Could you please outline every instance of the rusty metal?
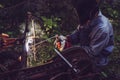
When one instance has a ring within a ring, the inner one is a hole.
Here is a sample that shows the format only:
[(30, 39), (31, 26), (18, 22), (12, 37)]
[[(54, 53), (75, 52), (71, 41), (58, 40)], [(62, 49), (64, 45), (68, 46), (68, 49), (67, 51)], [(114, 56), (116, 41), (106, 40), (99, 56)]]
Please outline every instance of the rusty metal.
[[(75, 75), (65, 62), (58, 56), (55, 56), (51, 61), (47, 62), (47, 64), (35, 67), (22, 69), (18, 70), (8, 71), (0, 74), (0, 79), (3, 80), (7, 79), (12, 80), (38, 80), (36, 79), (43, 80), (48, 80), (52, 78), (56, 75), (64, 72), (68, 72), (67, 73), (72, 75), (74, 79), (74, 75)], [(84, 50), (79, 47), (75, 47), (73, 48), (74, 47), (67, 49), (62, 52), (63, 56), (66, 57), (67, 60), (71, 62), (71, 64), (80, 69), (81, 72), (76, 75), (82, 75), (82, 71), (84, 72), (85, 69), (89, 67), (84, 68), (86, 67), (81, 66), (79, 67), (75, 65), (82, 61), (87, 61), (87, 65), (85, 62), (85, 64), (81, 64), (81, 65), (88, 66), (90, 65), (90, 60), (88, 56), (85, 52)], [(86, 74), (85, 72), (84, 74)]]
[[(49, 62), (47, 64), (35, 67), (23, 69), (10, 71), (5, 72), (0, 74), (0, 79), (3, 80), (7, 79), (7, 78), (11, 80), (35, 80), (39, 79), (44, 80), (42, 79), (47, 80), (48, 80), (54, 76), (55, 75), (63, 72), (67, 72), (68, 70), (68, 73), (72, 73), (73, 72), (69, 70), (71, 70), (65, 62), (58, 56), (55, 57)], [(76, 48), (70, 48), (62, 52), (63, 56), (67, 58), (67, 61), (68, 59), (71, 63), (71, 64), (75, 65), (75, 62), (77, 62), (81, 60), (83, 61), (84, 60), (89, 60), (89, 58), (84, 51), (85, 50), (83, 50), (78, 47), (74, 47)], [(81, 72), (82, 70), (84, 68), (81, 68)]]
[[(51, 60), (45, 64), (43, 65), (30, 68), (21, 69), (17, 70), (8, 71), (6, 72), (0, 73), (0, 79), (3, 80), (8, 80), (6, 79), (11, 80), (49, 80), (54, 78), (56, 74), (57, 75), (65, 72), (68, 74), (73, 76), (70, 76), (72, 80), (73, 80), (79, 76), (78, 79), (81, 75), (81, 77), (84, 75), (89, 75), (87, 74), (92, 71), (91, 69), (92, 69), (91, 64), (92, 64), (91, 61), (90, 57), (88, 56), (84, 50), (79, 47), (73, 47), (68, 49), (67, 49), (62, 52), (63, 56), (76, 68), (80, 69), (80, 72), (76, 74), (73, 72), (71, 68), (69, 68), (69, 66), (58, 56), (56, 56)], [(91, 71), (88, 71), (90, 70), (91, 70)], [(84, 76), (83, 78), (85, 78)]]

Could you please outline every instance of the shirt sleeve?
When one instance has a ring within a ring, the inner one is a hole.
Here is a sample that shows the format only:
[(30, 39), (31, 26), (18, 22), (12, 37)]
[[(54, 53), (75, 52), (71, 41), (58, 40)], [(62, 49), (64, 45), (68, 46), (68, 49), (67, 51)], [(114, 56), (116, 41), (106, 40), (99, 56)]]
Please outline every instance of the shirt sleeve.
[(83, 50), (84, 48), (86, 52), (90, 55), (95, 56), (99, 55), (99, 54), (105, 47), (108, 43), (109, 41), (109, 34), (102, 28), (101, 28), (94, 30), (92, 33), (90, 38), (91, 38), (89, 46), (83, 46)]
[(79, 31), (77, 29), (68, 37), (70, 37), (70, 41), (72, 44), (76, 44), (79, 43), (78, 34), (79, 36)]
[(78, 25), (76, 30), (70, 35), (69, 34), (70, 41), (73, 45), (78, 44), (80, 39), (79, 37), (80, 33), (81, 26), (79, 25)]

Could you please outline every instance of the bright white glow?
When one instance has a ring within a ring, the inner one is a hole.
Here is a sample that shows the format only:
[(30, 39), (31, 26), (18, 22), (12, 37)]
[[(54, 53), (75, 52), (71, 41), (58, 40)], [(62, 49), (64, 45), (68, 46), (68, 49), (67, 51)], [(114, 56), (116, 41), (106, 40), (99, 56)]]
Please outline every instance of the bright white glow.
[(26, 49), (28, 55), (31, 55), (32, 51), (31, 53), (32, 49), (30, 48), (33, 43), (33, 39), (31, 38), (27, 38), (25, 45)]

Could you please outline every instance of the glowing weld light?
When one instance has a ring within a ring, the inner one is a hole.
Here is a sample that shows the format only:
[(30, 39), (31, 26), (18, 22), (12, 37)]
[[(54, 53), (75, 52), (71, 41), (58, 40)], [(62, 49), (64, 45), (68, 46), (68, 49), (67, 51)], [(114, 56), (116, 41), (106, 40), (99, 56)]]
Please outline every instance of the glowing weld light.
[(31, 38), (27, 38), (25, 45), (26, 51), (29, 56), (31, 54), (31, 50), (30, 47), (33, 43), (33, 39)]

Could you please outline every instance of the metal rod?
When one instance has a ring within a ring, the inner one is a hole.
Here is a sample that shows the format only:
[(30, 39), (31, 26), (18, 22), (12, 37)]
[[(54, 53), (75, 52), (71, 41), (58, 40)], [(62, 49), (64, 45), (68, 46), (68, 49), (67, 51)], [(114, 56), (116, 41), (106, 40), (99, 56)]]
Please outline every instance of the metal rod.
[(53, 37), (48, 38), (35, 44), (35, 46), (39, 45), (47, 41), (56, 37), (57, 36), (53, 36)]
[(76, 72), (77, 74), (78, 70), (77, 69), (73, 67), (71, 63), (61, 54), (58, 50), (54, 48), (55, 52), (66, 62), (69, 66), (70, 67), (75, 71), (73, 72)]

